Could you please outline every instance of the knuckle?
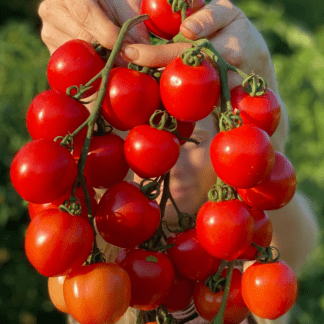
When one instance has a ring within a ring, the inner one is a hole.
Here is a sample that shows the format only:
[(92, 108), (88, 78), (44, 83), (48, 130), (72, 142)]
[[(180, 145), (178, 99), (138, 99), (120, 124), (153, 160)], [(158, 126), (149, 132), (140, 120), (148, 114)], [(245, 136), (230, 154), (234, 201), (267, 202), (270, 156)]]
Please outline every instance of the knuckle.
[(43, 20), (47, 18), (50, 15), (51, 11), (51, 4), (47, 1), (42, 1), (39, 6), (38, 10), (38, 14)]
[(87, 27), (90, 25), (92, 17), (91, 12), (91, 7), (89, 2), (88, 1), (84, 1), (82, 4), (82, 6), (79, 5), (79, 3), (75, 3), (71, 8), (71, 13), (75, 20), (83, 27)]
[(202, 28), (208, 28), (212, 27), (215, 23), (215, 19), (214, 15), (215, 9), (216, 8), (211, 5), (206, 5), (208, 6), (205, 6), (203, 10), (202, 10), (198, 19), (200, 24), (204, 27)]

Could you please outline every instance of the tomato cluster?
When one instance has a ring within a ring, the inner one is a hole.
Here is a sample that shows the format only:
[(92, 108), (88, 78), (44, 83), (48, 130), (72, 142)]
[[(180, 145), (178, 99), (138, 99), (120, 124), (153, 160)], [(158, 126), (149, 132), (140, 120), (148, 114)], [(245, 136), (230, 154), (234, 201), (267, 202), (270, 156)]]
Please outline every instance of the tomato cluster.
[[(28, 201), (31, 221), (26, 234), (25, 248), (28, 259), (38, 272), (49, 278), (49, 292), (52, 301), (59, 310), (69, 313), (82, 324), (116, 322), (130, 306), (145, 312), (163, 306), (170, 312), (182, 310), (193, 301), (200, 316), (210, 322), (219, 311), (223, 299), (225, 279), (230, 269), (223, 268), (221, 260), (256, 260), (272, 240), (272, 224), (265, 210), (281, 208), (289, 202), (296, 188), (296, 176), (291, 163), (280, 153), (274, 151), (270, 138), (279, 123), (280, 107), (271, 89), (256, 97), (250, 96), (241, 86), (233, 89), (231, 95), (232, 115), (240, 113), (241, 118), (238, 124), (225, 131), (220, 131), (211, 142), (210, 155), (215, 172), (222, 181), (221, 190), (227, 185), (234, 194), (231, 198), (211, 200), (200, 207), (195, 225), (173, 234), (163, 244), (162, 225), (163, 209), (152, 193), (159, 188), (147, 192), (142, 185), (124, 180), (130, 168), (141, 178), (155, 179), (155, 185), (166, 184), (166, 175), (178, 160), (180, 148), (193, 131), (196, 122), (211, 114), (220, 98), (221, 81), (215, 66), (204, 58), (197, 66), (189, 66), (177, 57), (164, 69), (160, 80), (139, 71), (120, 67), (111, 70), (100, 108), (102, 119), (114, 129), (129, 132), (125, 140), (113, 131), (107, 132), (97, 118), (97, 133), (93, 133), (90, 114), (81, 100), (96, 92), (104, 75), (96, 76), (106, 65), (90, 44), (80, 40), (72, 40), (59, 47), (49, 61), (47, 74), (51, 89), (40, 94), (32, 101), (27, 114), (27, 127), (33, 139), (18, 152), (12, 163), (10, 172), (13, 185), (21, 196)], [(291, 270), (283, 261), (262, 264), (256, 261), (244, 274), (238, 269), (234, 269), (224, 314), (224, 323), (240, 323), (252, 312), (264, 318), (275, 319), (289, 310), (296, 297), (296, 279)], [(114, 262), (102, 262), (95, 240), (95, 228), (105, 241), (122, 249)], [(274, 295), (282, 297), (273, 307), (271, 299)], [(106, 189), (100, 198), (93, 189)], [(175, 32), (166, 30), (162, 36), (169, 37)], [(158, 36), (161, 29), (156, 22), (155, 30)], [(143, 11), (149, 1), (142, 1)], [(87, 82), (93, 78), (97, 79), (88, 86)]]

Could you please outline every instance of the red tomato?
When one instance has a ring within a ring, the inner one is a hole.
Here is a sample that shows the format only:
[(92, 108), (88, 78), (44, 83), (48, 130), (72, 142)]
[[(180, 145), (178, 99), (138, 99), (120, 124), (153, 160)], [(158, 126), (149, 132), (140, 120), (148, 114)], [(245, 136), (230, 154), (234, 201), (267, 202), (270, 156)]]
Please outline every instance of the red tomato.
[(197, 281), (200, 280), (204, 281), (206, 279), (211, 275), (217, 272), (219, 266), (221, 261), (208, 253), (202, 246), (198, 240), (196, 228), (182, 233), (175, 234), (171, 234), (167, 240), (167, 244), (175, 244), (175, 246), (167, 250), (167, 254), (173, 263), (177, 271), (186, 277)]
[(78, 172), (77, 166), (68, 150), (64, 148), (57, 143), (46, 139), (39, 139), (28, 143), (20, 150), (14, 158), (10, 170), (10, 174), (13, 185), (22, 198), (30, 202), (41, 204), (50, 202), (60, 197), (72, 188)]
[(278, 152), (275, 152), (275, 164), (270, 174), (261, 183), (254, 187), (249, 189), (238, 189), (238, 193), (243, 200), (250, 206), (253, 208), (264, 210), (272, 210), (282, 208), (291, 200), (296, 190), (297, 184), (296, 174), (293, 166), (289, 160), (282, 154)]
[(215, 202), (209, 201), (202, 206), (198, 212), (196, 223), (197, 233), (198, 240), (206, 251), (217, 258), (229, 261), (236, 259), (248, 246), (251, 243), (254, 229), (253, 219), (247, 206), (242, 202), (236, 199), (234, 200)]
[(243, 87), (240, 85), (231, 90), (231, 102), (233, 110), (237, 108), (240, 112), (240, 117), (242, 118), (243, 124), (252, 124), (262, 129), (267, 132), (270, 137), (273, 134), (278, 126), (281, 114), (281, 109), (276, 96), (272, 90), (267, 89), (266, 93), (260, 96), (255, 96), (253, 97), (243, 90)]
[(274, 320), (286, 313), (294, 305), (297, 295), (297, 280), (291, 268), (283, 261), (263, 264), (256, 262), (247, 268), (242, 277), (242, 294), (244, 301), (249, 309), (256, 315), (263, 318)]
[(91, 252), (94, 239), (94, 235), (93, 230), (89, 222), (79, 216), (73, 216), (67, 213), (56, 210), (45, 210), (36, 216), (31, 222), (27, 230), (25, 241), (25, 248), (28, 259), (38, 272), (45, 276), (50, 277), (54, 276), (65, 275), (81, 266), (87, 259)]
[(124, 146), (125, 141), (118, 135), (111, 133), (101, 136), (96, 136), (91, 139), (90, 147), (86, 162), (84, 173), (88, 185), (97, 188), (107, 188), (112, 185), (123, 180), (126, 177), (129, 167), (125, 159)]
[[(242, 297), (241, 288), (242, 274), (240, 270), (235, 268), (232, 275), (229, 294), (228, 297), (224, 314), (224, 324), (238, 324), (242, 322), (250, 313), (250, 311), (247, 306), (246, 306)], [(194, 303), (197, 311), (202, 318), (209, 322), (211, 322), (218, 312), (220, 308), (224, 292), (224, 291), (211, 292), (209, 288), (202, 282), (198, 282), (195, 288), (194, 295)], [(221, 273), (223, 277), (226, 277), (227, 269)], [(268, 308), (272, 307), (270, 303)]]
[[(142, 0), (141, 5), (141, 14), (147, 14), (151, 17), (144, 22), (149, 31), (157, 36), (168, 40), (172, 38), (179, 33), (181, 22), (181, 11), (175, 12), (177, 13), (172, 12), (172, 6), (168, 4), (167, 0)], [(203, 0), (194, 0), (194, 6), (187, 9), (185, 14), (188, 16), (195, 12), (204, 6), (205, 4)]]
[(173, 284), (169, 293), (166, 298), (163, 302), (163, 304), (169, 312), (180, 311), (184, 309), (189, 305), (193, 298), (194, 288), (195, 290), (196, 281), (187, 278), (176, 272), (175, 280)]
[(69, 312), (65, 302), (63, 291), (63, 286), (65, 278), (65, 276), (59, 276), (57, 277), (52, 277), (48, 278), (48, 288), (49, 296), (53, 304), (56, 308), (62, 312), (68, 313)]
[(96, 263), (91, 265), (81, 267), (67, 276), (65, 280), (63, 288), (64, 292), (64, 297), (70, 314), (79, 322), (83, 324), (95, 324), (114, 323), (123, 316), (130, 304), (131, 292), (131, 285), (129, 276), (123, 268), (114, 263)]
[(175, 270), (170, 260), (164, 253), (158, 252), (148, 251), (140, 249), (132, 249), (125, 252), (126, 254), (120, 263), (120, 264), (128, 273), (130, 277), (132, 290), (130, 306), (142, 310), (151, 310), (160, 306), (171, 289), (175, 279)]
[(275, 159), (275, 152), (267, 133), (253, 125), (245, 125), (228, 131), (219, 132), (214, 138), (210, 147), (210, 156), (215, 171), (218, 177), (228, 185), (238, 188), (251, 188), (261, 182), (271, 171), (274, 165)]
[[(55, 209), (58, 210), (60, 205), (61, 205), (65, 202), (64, 201), (69, 199), (71, 194), (70, 190), (63, 196), (58, 199), (51, 202), (50, 203), (40, 204), (29, 203), (28, 205), (28, 209), (29, 213), (31, 219), (33, 219), (36, 215), (45, 210), (51, 209)], [(85, 200), (85, 196), (83, 190), (81, 186), (80, 186), (76, 188), (75, 196), (79, 199), (79, 200), (81, 204), (81, 208), (82, 212), (81, 212), (80, 216), (87, 220), (89, 219), (88, 216), (87, 206)], [(87, 187), (91, 202), (92, 209), (92, 213), (95, 214), (97, 206), (97, 203), (95, 197), (96, 197), (96, 193), (93, 188), (89, 187)]]
[(148, 125), (141, 125), (132, 129), (128, 134), (125, 141), (125, 156), (128, 164), (135, 173), (142, 178), (152, 178), (161, 176), (170, 170), (177, 161), (180, 153), (180, 142), (174, 134), (164, 130), (159, 130)]
[(181, 58), (179, 56), (168, 64), (162, 74), (160, 84), (161, 97), (165, 108), (170, 114), (179, 120), (190, 122), (201, 120), (206, 117), (211, 113), (219, 98), (220, 92), (220, 79), (216, 68), (206, 60), (203, 60), (199, 66), (188, 66), (183, 63)]
[(156, 201), (151, 201), (140, 191), (138, 187), (128, 182), (122, 181), (108, 188), (108, 189), (102, 197), (99, 203), (95, 217), (97, 228), (100, 234), (107, 242), (117, 246), (130, 248), (143, 243), (153, 235), (157, 229), (159, 225), (161, 217), (161, 212), (159, 206)]
[[(82, 123), (86, 121), (90, 114), (86, 107), (82, 104), (65, 94), (54, 90), (48, 90), (38, 95), (32, 102), (28, 110), (26, 120), (28, 130), (33, 139), (48, 139), (53, 140), (58, 136), (64, 136), (73, 133)], [(75, 136), (75, 138), (79, 137), (83, 142), (86, 136), (87, 129), (85, 127), (80, 133)]]
[[(66, 93), (66, 89), (71, 86), (75, 85), (79, 87), (81, 84), (84, 85), (100, 72), (104, 67), (104, 62), (89, 43), (83, 40), (74, 39), (69, 41), (68, 41), (58, 48), (56, 50), (52, 55), (48, 63), (47, 72), (48, 81), (52, 89)], [(82, 97), (87, 97), (93, 94), (98, 90), (100, 83), (100, 78), (92, 84), (92, 88), (85, 93)], [(71, 94), (74, 95), (76, 91), (72, 91)]]
[(107, 122), (113, 127), (123, 131), (132, 129), (136, 126), (143, 124), (148, 124), (151, 116), (159, 107), (161, 102), (159, 86), (158, 82), (151, 76), (131, 69), (119, 67), (112, 70), (109, 76), (106, 95), (103, 100), (102, 109), (102, 115)]
[[(177, 130), (180, 136), (184, 137), (185, 138), (190, 138), (195, 128), (195, 126), (196, 122), (185, 122), (178, 120), (177, 121)], [(179, 140), (181, 146), (185, 144), (187, 141), (180, 139)]]
[[(250, 209), (250, 212), (254, 220), (254, 231), (252, 241), (253, 242), (262, 247), (268, 247), (271, 243), (273, 231), (272, 223), (267, 214), (263, 211), (254, 209)], [(255, 260), (257, 249), (250, 244), (247, 249), (243, 253), (243, 254), (238, 257), (239, 259), (250, 260)]]

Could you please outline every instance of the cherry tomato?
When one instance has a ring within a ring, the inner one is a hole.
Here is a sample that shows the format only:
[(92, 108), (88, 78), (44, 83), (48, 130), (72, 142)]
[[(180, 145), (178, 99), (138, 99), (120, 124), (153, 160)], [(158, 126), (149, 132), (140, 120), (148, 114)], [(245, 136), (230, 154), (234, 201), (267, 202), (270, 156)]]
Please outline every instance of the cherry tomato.
[(48, 278), (48, 288), (49, 296), (52, 302), (56, 308), (62, 312), (68, 313), (69, 312), (65, 302), (63, 291), (63, 286), (65, 278), (65, 276), (58, 276), (56, 277), (52, 277)]
[(256, 96), (252, 97), (245, 91), (241, 85), (236, 87), (231, 90), (231, 102), (233, 110), (238, 109), (240, 112), (240, 117), (242, 118), (243, 124), (252, 124), (262, 129), (267, 132), (270, 137), (273, 134), (278, 126), (281, 114), (281, 109), (276, 96), (272, 90), (267, 89), (266, 93), (260, 96)]
[(217, 202), (209, 201), (202, 206), (198, 212), (196, 223), (197, 235), (199, 241), (205, 250), (216, 258), (223, 259), (228, 261), (236, 259), (248, 246), (251, 243), (254, 229), (253, 219), (247, 206), (242, 202), (236, 199), (233, 200)]
[(177, 270), (184, 276), (197, 281), (200, 280), (204, 280), (217, 271), (221, 261), (208, 253), (202, 246), (198, 240), (196, 228), (182, 233), (175, 234), (171, 234), (167, 240), (167, 244), (175, 244), (175, 246), (167, 250), (167, 254)]
[(123, 316), (130, 304), (131, 292), (131, 285), (129, 276), (123, 268), (114, 263), (96, 263), (90, 265), (81, 267), (70, 274), (66, 277), (63, 288), (64, 292), (64, 297), (70, 314), (79, 322), (83, 324), (95, 324), (114, 323)]
[(284, 207), (292, 198), (296, 190), (297, 184), (296, 174), (293, 166), (289, 160), (284, 155), (279, 152), (275, 152), (275, 164), (270, 174), (259, 184), (253, 188), (245, 189), (237, 189), (238, 193), (243, 200), (250, 206), (257, 209), (266, 210), (272, 210)]
[(50, 202), (60, 197), (72, 188), (78, 172), (77, 166), (68, 150), (64, 148), (57, 143), (46, 139), (39, 139), (28, 143), (20, 150), (14, 158), (10, 170), (10, 174), (13, 185), (22, 198), (30, 202), (41, 204)]
[[(47, 69), (47, 75), (49, 83), (52, 89), (66, 93), (66, 89), (71, 86), (75, 85), (79, 87), (81, 84), (84, 85), (100, 72), (104, 67), (104, 62), (89, 43), (83, 40), (77, 39), (73, 39), (68, 41), (58, 48), (55, 51), (50, 58)], [(82, 97), (87, 97), (93, 94), (98, 90), (100, 83), (100, 78), (92, 84), (92, 88), (87, 91)], [(76, 92), (75, 90), (70, 92), (73, 96)]]
[(142, 178), (149, 178), (161, 176), (170, 170), (177, 161), (180, 153), (180, 144), (178, 138), (173, 134), (164, 130), (159, 130), (148, 125), (141, 125), (132, 129), (128, 134), (125, 141), (125, 156), (128, 164), (135, 173)]
[(32, 265), (43, 275), (48, 277), (64, 275), (79, 267), (84, 263), (91, 252), (94, 239), (94, 235), (93, 230), (89, 222), (79, 216), (73, 216), (68, 213), (53, 209), (46, 210), (37, 215), (31, 222), (27, 230), (25, 241), (25, 248), (27, 256)]
[(176, 272), (175, 280), (173, 284), (169, 293), (166, 298), (163, 302), (163, 304), (169, 312), (180, 311), (184, 309), (189, 305), (193, 298), (194, 288), (195, 290), (196, 281), (187, 278)]
[(256, 262), (247, 268), (242, 277), (242, 294), (244, 301), (249, 309), (256, 315), (263, 318), (274, 320), (286, 313), (293, 305), (297, 297), (297, 280), (291, 268), (284, 261), (280, 261), (273, 263), (267, 263), (263, 264)]
[[(172, 12), (172, 6), (165, 0), (142, 0), (141, 5), (141, 14), (148, 14), (150, 18), (144, 22), (149, 31), (157, 36), (168, 40), (172, 38), (179, 33), (181, 22), (181, 11), (176, 12)], [(201, 8), (205, 5), (204, 0), (194, 0), (194, 7), (189, 7), (186, 11), (186, 15), (187, 17)]]
[(126, 176), (129, 168), (125, 158), (124, 147), (124, 140), (116, 134), (111, 133), (101, 136), (96, 136), (91, 139), (90, 147), (86, 162), (84, 173), (88, 185), (97, 188), (107, 188), (112, 185), (123, 180)]
[(107, 122), (113, 127), (123, 131), (132, 129), (136, 126), (143, 124), (148, 124), (151, 116), (159, 107), (161, 102), (159, 86), (158, 82), (151, 76), (131, 69), (119, 67), (112, 70), (109, 76), (106, 95), (103, 100), (102, 111), (102, 115)]
[[(272, 223), (268, 216), (266, 212), (262, 211), (263, 210), (250, 209), (250, 212), (254, 220), (254, 231), (252, 241), (258, 245), (264, 247), (268, 247), (271, 243), (273, 231)], [(250, 244), (247, 249), (243, 253), (243, 254), (238, 257), (239, 259), (250, 260), (255, 260), (257, 249)]]
[(238, 188), (251, 188), (261, 182), (271, 171), (274, 165), (275, 159), (275, 151), (266, 132), (253, 125), (245, 125), (228, 131), (220, 131), (214, 138), (210, 147), (210, 156), (215, 171), (218, 177), (228, 185)]
[[(86, 121), (90, 114), (86, 107), (82, 104), (65, 94), (54, 90), (48, 90), (38, 95), (32, 102), (28, 110), (26, 120), (28, 130), (33, 139), (48, 139), (53, 140), (58, 136), (64, 136), (74, 132), (82, 123)], [(87, 130), (85, 127), (81, 132), (76, 135), (74, 139), (77, 137), (84, 141)]]
[(165, 108), (170, 114), (179, 120), (183, 121), (192, 122), (200, 120), (206, 117), (211, 113), (219, 98), (220, 92), (220, 79), (215, 67), (205, 59), (199, 66), (189, 66), (183, 63), (182, 59), (179, 56), (168, 64), (162, 74), (160, 84), (161, 97)]
[[(28, 205), (28, 209), (29, 213), (31, 219), (33, 219), (36, 215), (45, 210), (51, 209), (55, 209), (58, 210), (60, 205), (61, 205), (65, 202), (64, 201), (69, 199), (71, 194), (71, 192), (70, 191), (58, 199), (51, 202), (50, 203), (40, 204), (29, 203)], [(87, 204), (86, 206), (85, 196), (83, 190), (81, 186), (77, 186), (75, 194), (78, 199), (79, 199), (81, 206), (81, 211), (82, 209), (80, 216), (87, 220), (89, 219), (88, 217)], [(87, 189), (90, 197), (92, 210), (92, 213), (95, 214), (97, 206), (96, 197), (96, 193), (92, 187), (87, 186)]]
[(143, 243), (153, 235), (157, 229), (159, 225), (161, 217), (161, 212), (159, 206), (156, 201), (152, 201), (143, 194), (138, 187), (131, 183), (123, 181), (109, 187), (99, 202), (95, 218), (98, 231), (105, 241), (117, 246), (130, 248)]
[[(242, 272), (234, 267), (231, 280), (230, 289), (228, 297), (224, 314), (224, 324), (238, 324), (242, 322), (250, 314), (250, 310), (248, 308), (245, 304), (243, 299), (241, 290)], [(218, 312), (220, 308), (224, 292), (223, 290), (214, 293), (206, 286), (204, 282), (198, 282), (195, 288), (194, 295), (194, 303), (197, 311), (202, 318), (209, 322), (211, 322)], [(227, 269), (221, 273), (222, 277), (226, 277)]]
[(139, 249), (132, 249), (125, 252), (126, 254), (120, 263), (120, 264), (128, 273), (130, 277), (132, 290), (130, 306), (142, 310), (151, 310), (160, 306), (171, 289), (175, 279), (175, 270), (169, 258), (163, 252), (156, 252)]

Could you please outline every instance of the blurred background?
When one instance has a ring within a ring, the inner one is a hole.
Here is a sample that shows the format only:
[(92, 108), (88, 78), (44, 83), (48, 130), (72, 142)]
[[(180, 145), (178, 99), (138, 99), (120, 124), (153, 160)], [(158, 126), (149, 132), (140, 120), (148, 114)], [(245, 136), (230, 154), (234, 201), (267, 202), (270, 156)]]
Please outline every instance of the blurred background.
[[(27, 262), (24, 252), (24, 236), (29, 220), (25, 204), (11, 186), (8, 172), (13, 156), (23, 144), (29, 140), (25, 123), (25, 117), (28, 106), (36, 94), (45, 90), (47, 86), (46, 75), (46, 67), (49, 56), (48, 52), (40, 38), (41, 23), (37, 15), (39, 0), (1, 0), (0, 5), (0, 323), (35, 324), (65, 323), (65, 316), (57, 312), (50, 301), (47, 292), (47, 279), (36, 272)], [(238, 0), (233, 2), (244, 11), (264, 36), (271, 51), (281, 94), (289, 114), (291, 130), (286, 152), (296, 169), (299, 182), (297, 187), (311, 199), (317, 218), (323, 233), (324, 193), (324, 21), (324, 4), (322, 0)], [(320, 243), (304, 269), (299, 285), (299, 298), (293, 310), (290, 324), (324, 324), (324, 243), (322, 238)]]

